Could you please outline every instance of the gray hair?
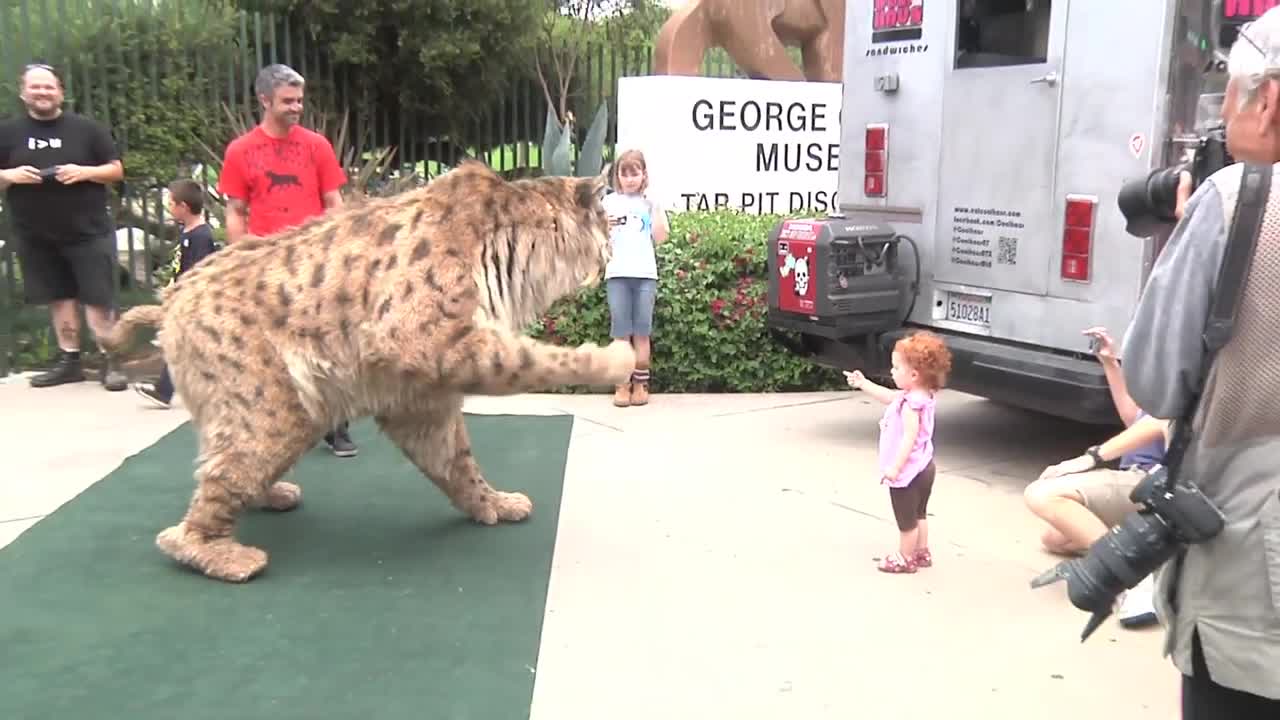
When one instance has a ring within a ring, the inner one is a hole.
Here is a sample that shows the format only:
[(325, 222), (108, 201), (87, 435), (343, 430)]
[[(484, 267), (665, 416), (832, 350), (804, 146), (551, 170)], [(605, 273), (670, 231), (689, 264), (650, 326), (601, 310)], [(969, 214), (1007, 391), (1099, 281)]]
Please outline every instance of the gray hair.
[(1280, 80), (1280, 7), (1274, 7), (1255, 20), (1242, 26), (1229, 54), (1227, 67), (1229, 76), (1236, 80), (1239, 91), (1238, 107), (1242, 109), (1255, 99), (1260, 88), (1267, 80)]
[(303, 76), (286, 64), (272, 64), (261, 69), (257, 76), (255, 83), (255, 93), (260, 96), (273, 97), (276, 89), (281, 86), (304, 87), (305, 83)]

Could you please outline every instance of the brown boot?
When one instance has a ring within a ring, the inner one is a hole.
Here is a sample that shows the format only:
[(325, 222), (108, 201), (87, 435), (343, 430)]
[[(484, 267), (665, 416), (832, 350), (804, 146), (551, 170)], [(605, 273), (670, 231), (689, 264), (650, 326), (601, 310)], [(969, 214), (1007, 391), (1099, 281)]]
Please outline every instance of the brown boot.
[(649, 381), (650, 377), (648, 368), (633, 370), (632, 380), (631, 405), (636, 406), (641, 406), (647, 404), (649, 399)]
[(616, 386), (613, 398), (613, 404), (618, 407), (626, 407), (632, 403), (632, 383), (624, 383)]
[(649, 398), (648, 381), (644, 382), (637, 382), (633, 384), (631, 396), (631, 405), (636, 406), (642, 406), (648, 404)]

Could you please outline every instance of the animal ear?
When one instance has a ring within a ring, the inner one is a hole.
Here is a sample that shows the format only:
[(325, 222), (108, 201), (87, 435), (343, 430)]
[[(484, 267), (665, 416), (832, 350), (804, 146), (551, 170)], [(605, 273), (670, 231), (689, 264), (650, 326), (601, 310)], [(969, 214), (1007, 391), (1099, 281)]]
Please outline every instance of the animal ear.
[(577, 183), (576, 192), (578, 204), (583, 207), (588, 207), (603, 200), (607, 186), (607, 180), (603, 173), (597, 176), (580, 178)]

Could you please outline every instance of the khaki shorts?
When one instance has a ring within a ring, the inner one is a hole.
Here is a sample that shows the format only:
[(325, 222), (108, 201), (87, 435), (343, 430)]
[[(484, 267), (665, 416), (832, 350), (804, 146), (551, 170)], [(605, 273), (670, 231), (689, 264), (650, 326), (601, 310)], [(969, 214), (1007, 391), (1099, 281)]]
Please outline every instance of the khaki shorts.
[(1148, 474), (1145, 470), (1134, 468), (1122, 470), (1101, 469), (1065, 476), (1059, 479), (1065, 489), (1073, 489), (1081, 496), (1084, 505), (1109, 527), (1119, 524), (1125, 516), (1139, 508), (1128, 497), (1136, 485)]

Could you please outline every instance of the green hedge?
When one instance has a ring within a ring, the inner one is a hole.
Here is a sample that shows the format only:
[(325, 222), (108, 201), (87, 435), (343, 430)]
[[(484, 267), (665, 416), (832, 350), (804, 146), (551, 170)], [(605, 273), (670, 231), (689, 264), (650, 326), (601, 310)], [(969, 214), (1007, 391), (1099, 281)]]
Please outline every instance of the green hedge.
[[(825, 390), (847, 387), (840, 373), (790, 353), (771, 338), (765, 324), (767, 297), (765, 249), (769, 232), (783, 217), (749, 215), (727, 210), (672, 213), (670, 238), (657, 249), (660, 278), (654, 314), (652, 373), (651, 387), (656, 392), (751, 392)], [(577, 345), (586, 342), (604, 343), (609, 340), (609, 314), (604, 283), (558, 303), (530, 329), (530, 334), (556, 344)], [(575, 393), (586, 388), (568, 388)]]

